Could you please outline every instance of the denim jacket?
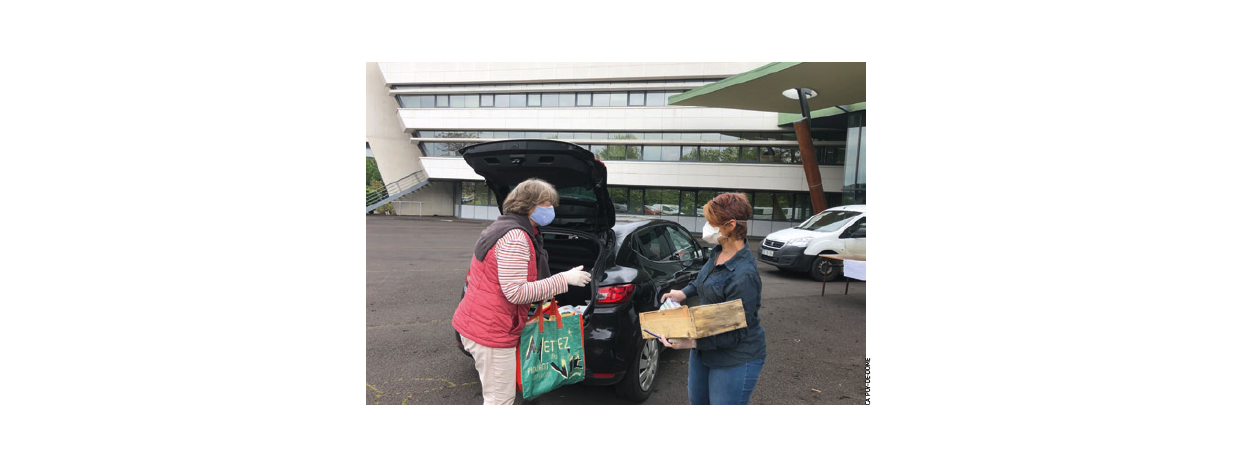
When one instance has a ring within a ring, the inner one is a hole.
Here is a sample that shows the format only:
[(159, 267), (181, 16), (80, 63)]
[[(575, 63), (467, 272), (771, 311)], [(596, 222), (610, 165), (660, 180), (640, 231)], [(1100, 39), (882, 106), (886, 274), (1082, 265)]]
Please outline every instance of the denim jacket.
[(738, 366), (753, 360), (766, 357), (765, 331), (760, 322), (759, 312), (761, 295), (761, 282), (754, 257), (748, 247), (744, 247), (722, 265), (715, 266), (723, 247), (717, 246), (712, 249), (710, 258), (695, 280), (682, 290), (686, 297), (700, 296), (700, 304), (704, 305), (742, 299), (747, 327), (696, 340), (696, 348), (704, 365), (713, 368), (728, 368)]

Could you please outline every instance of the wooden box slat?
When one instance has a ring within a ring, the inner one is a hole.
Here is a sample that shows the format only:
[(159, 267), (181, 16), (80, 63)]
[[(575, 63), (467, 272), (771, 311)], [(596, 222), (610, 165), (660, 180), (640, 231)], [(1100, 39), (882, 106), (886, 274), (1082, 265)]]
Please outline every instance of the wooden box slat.
[[(739, 298), (728, 302), (644, 313), (639, 314), (639, 320), (642, 328), (667, 338), (703, 338), (746, 327), (743, 303)], [(653, 339), (653, 336), (643, 331), (642, 335), (643, 339)]]

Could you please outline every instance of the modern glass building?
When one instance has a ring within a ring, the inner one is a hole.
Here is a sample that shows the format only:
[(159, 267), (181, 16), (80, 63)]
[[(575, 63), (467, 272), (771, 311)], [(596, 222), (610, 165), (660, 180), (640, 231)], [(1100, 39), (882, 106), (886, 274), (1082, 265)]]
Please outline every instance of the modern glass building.
[[(520, 138), (561, 139), (582, 145), (607, 164), (612, 198), (619, 214), (638, 214), (677, 221), (694, 231), (702, 227), (701, 206), (721, 192), (747, 193), (756, 213), (749, 225), (751, 236), (758, 237), (795, 225), (812, 214), (801, 151), (790, 123), (778, 113), (718, 108), (668, 105), (668, 98), (767, 64), (758, 63), (371, 63), (368, 69), (368, 143), (386, 181), (424, 170), (431, 184), (394, 202), (397, 214), (452, 216), (467, 219), (493, 219), (499, 216), (494, 197), (456, 152), (464, 146), (483, 141)], [(828, 206), (864, 202), (864, 106), (861, 111), (813, 118), (811, 137)]]

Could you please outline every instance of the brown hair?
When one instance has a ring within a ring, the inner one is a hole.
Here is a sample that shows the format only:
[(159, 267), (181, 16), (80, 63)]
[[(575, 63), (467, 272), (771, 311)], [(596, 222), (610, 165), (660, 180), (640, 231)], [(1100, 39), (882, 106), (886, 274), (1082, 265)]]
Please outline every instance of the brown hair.
[(703, 207), (704, 214), (708, 222), (717, 227), (732, 219), (736, 219), (736, 226), (731, 235), (724, 235), (730, 238), (737, 239), (744, 239), (747, 235), (747, 221), (753, 217), (753, 209), (744, 194), (732, 192), (719, 195), (714, 198)]
[(524, 181), (514, 187), (504, 200), (503, 209), (503, 214), (529, 215), (541, 202), (550, 201), (553, 207), (559, 205), (558, 194), (553, 186), (547, 182), (533, 177)]

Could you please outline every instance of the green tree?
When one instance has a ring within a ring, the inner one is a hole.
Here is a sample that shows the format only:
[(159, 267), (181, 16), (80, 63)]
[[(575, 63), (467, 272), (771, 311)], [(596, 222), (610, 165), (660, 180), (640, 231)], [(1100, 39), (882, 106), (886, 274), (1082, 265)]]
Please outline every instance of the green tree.
[(376, 160), (372, 157), (366, 157), (366, 182), (368, 186), (373, 182), (378, 182), (382, 184), (382, 178), (378, 169)]

